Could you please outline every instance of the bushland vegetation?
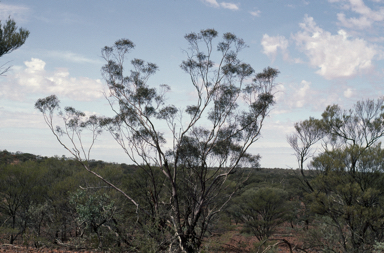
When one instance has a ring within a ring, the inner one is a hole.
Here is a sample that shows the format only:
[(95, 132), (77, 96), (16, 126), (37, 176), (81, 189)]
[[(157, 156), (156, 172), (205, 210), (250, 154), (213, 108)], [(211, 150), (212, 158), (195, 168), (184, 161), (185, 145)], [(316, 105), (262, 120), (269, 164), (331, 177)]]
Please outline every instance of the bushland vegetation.
[[(200, 252), (277, 252), (283, 250), (287, 252), (381, 252), (383, 245), (382, 231), (384, 222), (382, 187), (383, 183), (382, 162), (384, 153), (376, 142), (359, 157), (355, 174), (345, 169), (351, 158), (350, 149), (319, 152), (314, 156), (306, 169), (286, 169), (244, 168), (244, 172), (248, 174), (248, 180), (244, 182), (222, 211), (215, 216), (204, 234)], [(2, 199), (0, 206), (0, 232), (2, 244), (13, 244), (36, 248), (64, 248), (68, 250), (95, 250), (113, 252), (168, 252), (170, 248), (161, 248), (162, 244), (169, 245), (169, 234), (164, 233), (164, 229), (172, 230), (167, 223), (156, 222), (157, 227), (149, 214), (138, 218), (136, 206), (124, 200), (123, 196), (109, 185), (86, 171), (79, 162), (72, 158), (62, 157), (43, 157), (19, 152), (11, 153), (5, 150), (0, 153), (0, 195)], [(138, 200), (140, 204), (149, 208), (153, 205), (153, 196), (148, 185), (148, 176), (136, 165), (120, 164), (91, 160), (86, 165)], [(155, 168), (157, 181), (164, 180), (160, 170)], [(228, 180), (229, 185), (238, 180), (235, 172)]]
[[(135, 46), (129, 39), (121, 39), (101, 50), (106, 63), (101, 70), (109, 91), (105, 95), (114, 117), (89, 116), (69, 106), (61, 110), (59, 98), (53, 95), (38, 100), (35, 104), (55, 138), (73, 156), (50, 158), (4, 151), (0, 155), (0, 235), (4, 244), (23, 244), (29, 247), (64, 247), (71, 250), (90, 249), (113, 252), (275, 252), (283, 246), (290, 252), (381, 252), (384, 247), (383, 152), (380, 141), (384, 134), (384, 99), (359, 101), (350, 110), (343, 110), (337, 105), (328, 106), (320, 119), (311, 118), (295, 124), (295, 133), (286, 137), (297, 159), (297, 169), (259, 169), (260, 156), (249, 152), (249, 147), (259, 139), (266, 118), (275, 102), (275, 81), (280, 71), (269, 67), (257, 74), (250, 65), (241, 61), (238, 55), (246, 46), (243, 40), (230, 33), (225, 33), (219, 43), (217, 30), (208, 29), (185, 35), (189, 47), (181, 67), (189, 76), (198, 100), (182, 109), (167, 102), (165, 95), (170, 89), (168, 85), (150, 86), (149, 79), (158, 69), (157, 65), (138, 59), (131, 60), (131, 69), (126, 76), (126, 56)], [(109, 133), (125, 152), (132, 165), (107, 163), (90, 159), (93, 145), (103, 131)], [(250, 245), (238, 240), (238, 245), (225, 242), (225, 235), (232, 230), (256, 240)], [(164, 132), (157, 130), (159, 125), (168, 126), (168, 130)]]
[[(88, 173), (74, 158), (60, 157), (42, 157), (19, 152), (13, 153), (3, 150), (0, 154), (1, 159), (0, 172), (0, 195), (2, 199), (0, 206), (0, 227), (1, 243), (22, 245), (34, 248), (63, 248), (71, 250), (91, 249), (114, 252), (150, 252), (169, 251), (161, 248), (162, 243), (167, 245), (168, 235), (162, 231), (171, 225), (159, 221), (155, 227), (150, 215), (144, 215), (138, 219), (135, 206), (124, 201), (124, 197), (106, 183)], [(299, 192), (298, 181), (294, 170), (245, 168), (250, 179), (239, 189), (238, 193), (220, 214), (216, 216), (205, 233), (201, 249), (219, 251), (224, 249), (225, 242), (210, 244), (209, 240), (235, 230), (238, 226), (242, 227), (241, 233), (256, 237), (267, 245), (267, 239), (274, 236), (277, 226), (286, 221), (295, 227), (302, 222), (297, 216)], [(108, 163), (92, 160), (86, 164), (91, 168), (140, 201), (142, 205), (149, 206), (153, 205), (153, 196), (148, 187), (148, 178), (138, 166), (134, 165)], [(229, 179), (228, 184), (237, 181), (235, 174)], [(160, 170), (156, 169), (159, 181), (163, 180)]]

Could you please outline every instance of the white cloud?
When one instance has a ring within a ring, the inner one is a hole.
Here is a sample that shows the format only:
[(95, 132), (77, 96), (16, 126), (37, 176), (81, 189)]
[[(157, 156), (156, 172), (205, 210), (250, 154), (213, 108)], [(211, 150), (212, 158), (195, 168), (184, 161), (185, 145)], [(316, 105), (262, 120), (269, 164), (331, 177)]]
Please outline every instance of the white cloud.
[(25, 61), (25, 68), (16, 68), (13, 70), (14, 74), (11, 73), (1, 82), (0, 97), (15, 100), (23, 100), (27, 95), (34, 94), (43, 94), (48, 95), (55, 94), (59, 96), (64, 96), (74, 100), (83, 101), (88, 101), (102, 97), (102, 92), (103, 86), (101, 81), (83, 77), (76, 78), (71, 77), (67, 69), (59, 68), (52, 72), (48, 72), (44, 69), (46, 64), (43, 60), (32, 58), (31, 61)]
[(41, 115), (37, 110), (31, 113), (32, 112), (25, 112), (4, 110), (0, 110), (0, 118), (2, 119), (0, 122), (0, 128), (36, 128), (43, 129), (47, 127)]
[(309, 90), (310, 88), (311, 82), (310, 82), (303, 80), (301, 82), (302, 87), (300, 87), (296, 93), (297, 98), (296, 96), (295, 103), (296, 107), (300, 108), (304, 106), (307, 102), (310, 102), (306, 99), (310, 98), (308, 95)]
[(372, 24), (372, 20), (368, 18), (363, 16), (359, 18), (350, 18), (348, 19), (346, 18), (344, 13), (338, 13), (337, 15), (338, 19), (341, 23), (341, 25), (342, 25), (349, 28), (355, 28), (362, 29), (370, 27)]
[(300, 109), (309, 109), (317, 111), (323, 111), (327, 105), (333, 104), (340, 100), (340, 94), (343, 94), (344, 89), (340, 86), (333, 87), (328, 90), (320, 90), (313, 85), (311, 81), (303, 80), (299, 83), (292, 83), (280, 84), (277, 88), (278, 92), (275, 94), (277, 103), (276, 104), (276, 109), (272, 110), (272, 114), (284, 114), (292, 112), (292, 110)]
[(237, 5), (233, 3), (229, 3), (223, 2), (219, 4), (224, 8), (232, 10), (237, 10), (239, 9), (238, 5)]
[(290, 110), (294, 108), (301, 108), (307, 105), (313, 105), (314, 101), (313, 100), (316, 92), (311, 89), (311, 82), (304, 80), (302, 80), (299, 85), (295, 84), (284, 84), (286, 85), (281, 84), (276, 88), (279, 92), (275, 94), (277, 103), (280, 107), (273, 113), (275, 114), (286, 113)]
[(44, 71), (44, 70), (46, 63), (43, 61), (38, 59), (32, 58), (30, 62), (26, 61), (24, 63), (27, 67), (27, 69), (25, 71), (32, 74), (37, 72)]
[(370, 43), (371, 42), (375, 42), (380, 43), (384, 42), (384, 37), (373, 37), (369, 38)]
[(311, 82), (304, 80), (303, 79), (298, 87), (297, 84), (289, 85), (288, 90), (284, 87), (282, 91), (284, 91), (282, 93), (277, 100), (284, 108), (281, 112), (286, 112), (287, 109), (291, 108), (301, 108), (305, 106), (306, 105), (311, 105), (313, 102), (314, 91), (311, 90)]
[(104, 63), (100, 60), (90, 59), (85, 57), (81, 55), (76, 54), (68, 51), (49, 51), (48, 54), (48, 56), (60, 58), (69, 61), (79, 63), (85, 63), (100, 64)]
[(303, 63), (305, 62), (301, 59), (299, 58), (295, 58), (291, 61), (294, 63)]
[(220, 7), (219, 3), (215, 0), (202, 0), (203, 2), (213, 7), (218, 7), (216, 8)]
[(372, 62), (373, 59), (378, 53), (374, 47), (367, 44), (365, 40), (357, 38), (351, 40), (348, 35), (344, 30), (340, 30), (337, 35), (333, 35), (317, 26), (312, 17), (305, 16), (304, 23), (300, 24), (302, 31), (292, 36), (296, 42), (298, 47), (306, 54), (309, 59), (312, 66), (320, 68), (316, 73), (328, 79), (344, 77), (350, 77), (368, 70), (373, 67)]
[(21, 5), (12, 5), (1, 3), (0, 4), (0, 20), (4, 20), (8, 19), (9, 16), (13, 19), (19, 22), (21, 22), (25, 21), (26, 17), (26, 15), (29, 11), (29, 8), (25, 6)]
[(288, 60), (289, 56), (287, 50), (288, 44), (289, 44), (287, 39), (283, 36), (275, 36), (273, 37), (266, 34), (264, 34), (262, 40), (261, 39), (261, 44), (263, 47), (263, 53), (267, 55), (269, 57), (274, 61), (277, 54), (278, 49), (280, 49), (282, 53), (285, 60)]
[(353, 90), (351, 88), (347, 88), (344, 92), (344, 96), (347, 98), (349, 98), (353, 96), (354, 94)]
[[(360, 15), (358, 18), (353, 17), (351, 18), (346, 18), (346, 15), (343, 13), (338, 13), (337, 16), (340, 23), (343, 26), (354, 29), (365, 29), (371, 27), (374, 22), (380, 21), (384, 21), (384, 9), (383, 7), (376, 9), (378, 10), (373, 10), (364, 4), (363, 0), (328, 0), (332, 3), (339, 2), (343, 3), (342, 8), (353, 12)], [(372, 0), (375, 2), (380, 2), (382, 1), (376, 0)]]
[(221, 7), (222, 8), (233, 10), (239, 10), (239, 6), (237, 4), (225, 2), (218, 3), (216, 0), (200, 0), (203, 2), (212, 7), (219, 8)]
[(255, 17), (259, 17), (261, 12), (260, 10), (257, 10), (253, 11), (248, 12), (253, 16)]

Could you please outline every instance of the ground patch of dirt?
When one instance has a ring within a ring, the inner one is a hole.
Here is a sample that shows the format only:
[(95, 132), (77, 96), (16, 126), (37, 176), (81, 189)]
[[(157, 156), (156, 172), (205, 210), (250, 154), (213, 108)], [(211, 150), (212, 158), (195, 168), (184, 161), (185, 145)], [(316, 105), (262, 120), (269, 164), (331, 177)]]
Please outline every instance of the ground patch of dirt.
[[(241, 229), (241, 226), (236, 226), (236, 228), (230, 231), (220, 234), (213, 235), (204, 242), (204, 246), (207, 250), (204, 252), (243, 253), (256, 252), (254, 249), (259, 240), (255, 236), (247, 235), (240, 233)], [(302, 247), (302, 243), (300, 240), (300, 236), (297, 230), (292, 229), (290, 225), (286, 223), (279, 227), (276, 232), (275, 235), (270, 238), (266, 244), (272, 246), (276, 246), (278, 253), (304, 252), (298, 249)]]
[(33, 248), (29, 247), (29, 248), (16, 245), (5, 244), (1, 244), (3, 245), (0, 245), (0, 252), (15, 253), (64, 253), (99, 253), (99, 251), (89, 250), (76, 250), (58, 249), (52, 249), (43, 247), (41, 248)]
[[(234, 225), (229, 229), (219, 234), (214, 234), (205, 240), (202, 248), (203, 252), (228, 253), (247, 253), (254, 252), (254, 244), (259, 242), (255, 236), (242, 234), (241, 232), (241, 226)], [(292, 229), (289, 223), (287, 223), (280, 226), (268, 242), (271, 246), (276, 245), (278, 253), (304, 252), (297, 249), (302, 246), (301, 237), (298, 232), (301, 228)], [(18, 245), (0, 244), (0, 252), (19, 253), (94, 253), (100, 253), (103, 251), (91, 250), (70, 250), (64, 247), (51, 248), (43, 247), (39, 248), (25, 247)]]

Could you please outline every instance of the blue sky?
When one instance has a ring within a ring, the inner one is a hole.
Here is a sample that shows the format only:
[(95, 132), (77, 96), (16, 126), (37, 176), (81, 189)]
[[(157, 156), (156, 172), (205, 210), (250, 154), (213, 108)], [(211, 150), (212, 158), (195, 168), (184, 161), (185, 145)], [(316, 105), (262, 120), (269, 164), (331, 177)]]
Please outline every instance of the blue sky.
[[(42, 117), (34, 108), (35, 100), (55, 93), (64, 105), (70, 105), (90, 113), (96, 112), (102, 115), (112, 115), (102, 93), (104, 85), (100, 72), (103, 62), (100, 49), (121, 38), (128, 38), (137, 46), (130, 56), (158, 64), (160, 70), (149, 82), (154, 85), (167, 84), (173, 89), (168, 95), (170, 102), (182, 107), (186, 101), (192, 101), (189, 77), (178, 67), (185, 58), (183, 51), (188, 46), (183, 37), (186, 33), (197, 32), (202, 29), (213, 28), (220, 33), (231, 32), (244, 39), (249, 47), (240, 54), (241, 59), (251, 64), (258, 73), (268, 66), (278, 68), (281, 73), (277, 80), (277, 103), (264, 126), (261, 139), (250, 150), (262, 156), (261, 167), (296, 168), (296, 162), (285, 136), (293, 132), (293, 123), (311, 117), (319, 117), (326, 106), (336, 103), (347, 109), (358, 100), (383, 96), (384, 16), (384, 0), (223, 0), (134, 0), (118, 1), (76, 0), (56, 1), (44, 0), (34, 1), (2, 0), (0, 4), (0, 20), (5, 20), (10, 15), (19, 26), (30, 30), (30, 36), (21, 48), (0, 58), (0, 63), (12, 65), (12, 69), (0, 79), (0, 149), (27, 152), (42, 155), (69, 155), (57, 142), (46, 126)], [(109, 161), (131, 163), (116, 143), (106, 133), (97, 142), (91, 158)]]

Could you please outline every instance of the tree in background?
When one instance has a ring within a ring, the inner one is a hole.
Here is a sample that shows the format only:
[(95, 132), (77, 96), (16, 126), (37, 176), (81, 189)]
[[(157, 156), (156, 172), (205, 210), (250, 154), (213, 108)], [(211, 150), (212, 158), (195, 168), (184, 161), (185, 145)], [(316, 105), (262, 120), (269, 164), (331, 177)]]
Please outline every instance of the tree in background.
[(102, 249), (102, 233), (101, 231), (102, 225), (113, 219), (114, 212), (115, 210), (114, 203), (106, 193), (102, 194), (90, 193), (83, 190), (78, 190), (77, 192), (73, 193), (70, 199), (70, 203), (74, 205), (76, 209), (78, 216), (78, 220), (80, 224), (84, 224), (85, 229), (89, 229), (97, 235), (98, 241), (98, 247)]
[[(2, 24), (0, 20), (0, 57), (6, 54), (10, 53), (18, 48), (24, 44), (29, 35), (29, 31), (25, 29), (21, 28), (18, 29), (14, 20), (10, 18), (8, 18), (8, 20), (3, 23)], [(4, 74), (8, 71), (10, 67), (5, 67), (4, 63), (0, 68), (0, 75)]]
[[(266, 117), (274, 103), (274, 81), (280, 71), (269, 67), (259, 74), (254, 75), (254, 68), (238, 59), (238, 55), (246, 46), (243, 40), (230, 33), (225, 33), (221, 41), (215, 46), (214, 40), (218, 37), (218, 33), (212, 29), (188, 34), (184, 37), (188, 41), (187, 59), (181, 63), (181, 68), (189, 75), (197, 96), (196, 102), (182, 110), (171, 104), (166, 103), (165, 94), (171, 89), (166, 85), (161, 85), (158, 89), (148, 86), (148, 79), (159, 69), (155, 64), (136, 59), (130, 60), (133, 68), (128, 76), (124, 76), (126, 55), (135, 47), (131, 40), (123, 39), (119, 40), (111, 47), (103, 47), (102, 54), (107, 63), (101, 70), (110, 90), (106, 97), (115, 115), (111, 118), (88, 117), (83, 113), (69, 106), (59, 116), (63, 121), (63, 125), (56, 127), (53, 121), (54, 115), (59, 106), (59, 101), (55, 95), (36, 101), (35, 107), (41, 111), (47, 124), (62, 146), (68, 150), (87, 170), (124, 195), (136, 212), (138, 225), (151, 222), (151, 227), (156, 228), (158, 233), (163, 233), (168, 240), (159, 244), (157, 251), (169, 250), (187, 252), (196, 252), (200, 247), (210, 223), (216, 214), (220, 212), (231, 198), (240, 184), (247, 179), (247, 174), (237, 177), (238, 181), (229, 183), (232, 173), (241, 174), (244, 166), (257, 167), (260, 156), (247, 153), (248, 148), (258, 140)], [(91, 169), (88, 165), (91, 147), (103, 128), (108, 131), (129, 157), (143, 172), (145, 179), (145, 197), (140, 201)], [(82, 134), (85, 129), (90, 130), (91, 141), (88, 148), (85, 147)], [(168, 132), (161, 132), (159, 126), (168, 126)], [(157, 176), (159, 171), (163, 175), (160, 181)]]
[(324, 132), (321, 127), (322, 121), (317, 119), (311, 118), (308, 120), (302, 121), (294, 124), (295, 133), (287, 136), (287, 140), (291, 147), (294, 149), (296, 158), (298, 163), (298, 167), (300, 171), (303, 185), (304, 185), (304, 189), (311, 191), (312, 189), (304, 170), (305, 170), (305, 163), (308, 159), (314, 155), (315, 151), (313, 150), (313, 146), (324, 137)]
[(286, 221), (293, 213), (293, 206), (290, 205), (288, 199), (288, 194), (285, 190), (277, 188), (266, 187), (258, 189), (252, 188), (243, 193), (237, 203), (237, 207), (240, 218), (244, 225), (243, 231), (255, 235), (259, 241), (267, 240), (271, 236), (273, 235), (277, 226)]
[(0, 203), (0, 213), (3, 219), (0, 219), (0, 231), (5, 232), (5, 234), (9, 234), (9, 243), (13, 244), (16, 239), (25, 232), (32, 222), (31, 215), (33, 206), (38, 205), (43, 202), (43, 198), (42, 194), (44, 191), (42, 184), (43, 176), (45, 172), (44, 168), (39, 168), (37, 163), (29, 161), (22, 164), (8, 165), (0, 170), (0, 197), (2, 200)]
[[(315, 156), (310, 164), (309, 168), (317, 172), (316, 178), (310, 181), (303, 175), (303, 164), (299, 161), (299, 165), (308, 188), (307, 198), (312, 212), (327, 217), (328, 225), (333, 227), (337, 234), (338, 244), (326, 246), (336, 252), (371, 252), (376, 241), (383, 241), (384, 215), (384, 200), (382, 196), (384, 181), (383, 174), (384, 163), (383, 165), (384, 152), (379, 141), (384, 136), (384, 99), (380, 98), (376, 101), (371, 100), (359, 101), (348, 111), (341, 109), (338, 105), (328, 106), (320, 120), (311, 119), (296, 125), (296, 133), (289, 138), (289, 142), (296, 152), (298, 157), (319, 140), (322, 139), (322, 150)], [(299, 126), (309, 126), (304, 133)]]

